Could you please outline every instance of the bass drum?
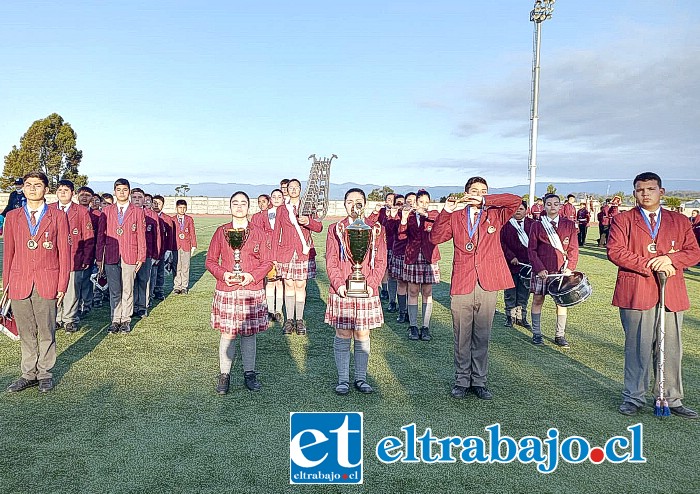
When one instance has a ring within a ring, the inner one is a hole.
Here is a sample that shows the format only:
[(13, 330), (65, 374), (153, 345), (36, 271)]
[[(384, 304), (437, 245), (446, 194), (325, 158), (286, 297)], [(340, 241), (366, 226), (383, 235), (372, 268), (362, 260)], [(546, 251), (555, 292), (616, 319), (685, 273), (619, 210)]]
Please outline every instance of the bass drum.
[(531, 281), (532, 267), (530, 266), (523, 266), (520, 270), (519, 275), (522, 281), (528, 286), (529, 286)]
[(573, 272), (570, 276), (566, 276), (559, 280), (556, 279), (549, 283), (548, 292), (558, 306), (567, 307), (578, 305), (586, 300), (592, 293), (592, 287), (586, 275), (580, 272)]

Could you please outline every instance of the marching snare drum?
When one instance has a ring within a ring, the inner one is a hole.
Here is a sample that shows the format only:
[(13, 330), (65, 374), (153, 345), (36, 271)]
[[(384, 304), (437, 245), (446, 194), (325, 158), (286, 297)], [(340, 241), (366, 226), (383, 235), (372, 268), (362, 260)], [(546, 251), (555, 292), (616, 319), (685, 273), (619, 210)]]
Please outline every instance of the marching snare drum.
[(522, 281), (528, 286), (530, 285), (531, 278), (532, 272), (532, 267), (529, 265), (522, 265), (522, 267), (520, 270), (519, 275)]
[(581, 272), (574, 271), (570, 276), (564, 276), (561, 281), (553, 280), (548, 287), (548, 292), (558, 306), (567, 307), (578, 305), (587, 299), (592, 293), (592, 287), (586, 275)]

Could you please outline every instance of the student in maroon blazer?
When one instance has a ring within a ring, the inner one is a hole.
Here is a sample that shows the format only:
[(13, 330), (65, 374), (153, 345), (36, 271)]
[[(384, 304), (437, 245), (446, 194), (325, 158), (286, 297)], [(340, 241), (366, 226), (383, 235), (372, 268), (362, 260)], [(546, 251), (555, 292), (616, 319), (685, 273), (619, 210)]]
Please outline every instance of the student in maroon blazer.
[(534, 221), (526, 216), (527, 204), (523, 201), (510, 220), (501, 228), (501, 244), (505, 258), (508, 264), (515, 287), (504, 290), (504, 297), (506, 317), (505, 326), (510, 328), (515, 323), (531, 331), (531, 327), (527, 319), (527, 307), (530, 294), (529, 285), (524, 282), (520, 276), (520, 272), (524, 264), (529, 264), (527, 245), (530, 231)]
[[(574, 222), (560, 215), (561, 206), (559, 196), (555, 194), (547, 194), (544, 198), (545, 214), (541, 216), (540, 221), (532, 227), (529, 238), (528, 253), (532, 270), (530, 290), (533, 294), (533, 299), (531, 311), (533, 338), (532, 343), (536, 345), (543, 345), (543, 338), (541, 328), (541, 314), (542, 308), (549, 284), (553, 282), (558, 283), (560, 278), (548, 278), (548, 274), (561, 273), (569, 276), (576, 267), (578, 259), (578, 246), (576, 226)], [(557, 318), (555, 336), (554, 340), (555, 344), (564, 348), (568, 348), (569, 344), (565, 337), (565, 331), (567, 316), (567, 308), (557, 306)], [(553, 229), (551, 239), (548, 231), (550, 225)]]
[(114, 189), (116, 201), (103, 209), (98, 228), (96, 255), (99, 270), (104, 269), (108, 281), (112, 323), (108, 331), (112, 334), (120, 332), (128, 334), (131, 330), (130, 324), (133, 311), (133, 291), (136, 274), (146, 259), (145, 216), (143, 209), (134, 207), (130, 202), (130, 185), (128, 180), (121, 178), (115, 181)]
[(347, 217), (329, 226), (326, 243), (326, 271), (329, 277), (329, 296), (324, 320), (335, 329), (334, 354), (338, 375), (338, 383), (334, 390), (340, 395), (347, 395), (349, 391), (350, 344), (354, 339), (354, 388), (365, 394), (372, 393), (373, 389), (367, 381), (367, 370), (370, 353), (370, 331), (383, 325), (384, 320), (379, 292), (380, 283), (386, 268), (386, 239), (381, 224), (375, 223), (370, 234), (370, 246), (362, 264), (362, 272), (367, 282), (368, 297), (347, 297), (347, 280), (351, 273), (353, 264), (347, 255), (340, 225), (347, 228), (357, 217), (356, 204), (360, 203), (364, 207), (366, 200), (365, 192), (358, 188), (351, 188), (345, 193), (344, 200)]
[(591, 218), (590, 216), (590, 212), (587, 208), (585, 202), (582, 202), (579, 209), (576, 214), (576, 219), (579, 233), (578, 234), (578, 239), (579, 247), (584, 246), (586, 240), (588, 224), (589, 224)]
[(134, 290), (134, 310), (133, 314), (142, 318), (147, 317), (150, 300), (150, 295), (149, 284), (151, 277), (151, 272), (155, 262), (156, 264), (160, 258), (161, 242), (161, 238), (159, 220), (157, 214), (150, 209), (145, 207), (146, 194), (142, 189), (138, 188), (131, 189), (131, 202), (134, 207), (143, 209), (145, 218), (146, 258), (136, 275)]
[(683, 314), (690, 306), (683, 270), (700, 262), (700, 248), (694, 238), (687, 218), (679, 213), (660, 208), (664, 191), (660, 177), (651, 171), (636, 176), (633, 183), (637, 207), (615, 216), (612, 221), (607, 247), (608, 258), (619, 268), (612, 304), (620, 309), (620, 317), (625, 333), (625, 360), (623, 401), (618, 410), (625, 415), (634, 415), (646, 402), (650, 371), (655, 377), (653, 392), (658, 397), (658, 375), (654, 367), (658, 359), (656, 329), (659, 312), (659, 287), (655, 273), (662, 272), (668, 276), (665, 288), (665, 393), (671, 413), (686, 418), (698, 418), (698, 413), (682, 405), (683, 393), (681, 370), (682, 355), (681, 332)]
[[(220, 372), (216, 389), (218, 394), (226, 394), (229, 389), (232, 363), (235, 357), (235, 339), (239, 334), (245, 385), (250, 391), (259, 391), (261, 387), (255, 370), (256, 356), (256, 334), (268, 329), (268, 310), (265, 299), (264, 280), (272, 265), (273, 253), (270, 249), (265, 232), (257, 225), (249, 222), (247, 218), (250, 200), (246, 192), (238, 191), (231, 196), (230, 203), (232, 218), (230, 222), (217, 228), (210, 243), (205, 262), (206, 268), (216, 279), (216, 287), (212, 305), (211, 320), (212, 328), (220, 332), (219, 354)], [(234, 273), (235, 263), (235, 255), (227, 240), (227, 230), (234, 228), (247, 229), (248, 237), (240, 251), (240, 268), (241, 272), (238, 276)]]
[(276, 247), (276, 257), (278, 274), (284, 279), (285, 293), (286, 320), (283, 326), (283, 334), (289, 335), (295, 332), (299, 335), (307, 335), (306, 323), (303, 318), (305, 308), (307, 280), (316, 277), (316, 251), (313, 243), (312, 232), (320, 233), (324, 226), (313, 216), (300, 215), (301, 197), (301, 185), (298, 179), (294, 178), (289, 180), (287, 187), (289, 195), (288, 201), (285, 205), (278, 208), (273, 236)]
[(90, 251), (86, 253), (89, 260), (87, 265), (80, 274), (80, 280), (78, 293), (79, 316), (84, 316), (88, 314), (92, 308), (94, 299), (94, 287), (91, 278), (90, 278), (95, 267), (95, 258), (96, 236), (100, 211), (97, 209), (97, 215), (93, 215), (92, 204), (93, 204), (94, 192), (91, 188), (84, 186), (78, 189), (77, 193), (78, 203), (86, 209), (92, 227), (93, 237), (91, 244), (85, 247)]
[[(400, 219), (399, 210), (403, 207), (405, 199), (403, 195), (395, 194), (392, 206), (385, 208), (385, 219), (383, 225), (386, 234), (387, 250), (387, 272), (388, 280), (387, 284), (388, 288), (389, 304), (387, 308), (387, 312), (392, 313), (398, 311), (398, 280), (392, 272), (391, 265), (393, 257), (393, 247), (398, 235), (398, 229), (400, 225)], [(404, 300), (404, 304), (403, 310), (406, 311), (406, 300)]]
[(78, 331), (79, 318), (80, 292), (83, 274), (93, 263), (95, 244), (95, 234), (88, 210), (84, 207), (73, 202), (74, 183), (69, 180), (59, 180), (56, 193), (59, 201), (49, 206), (66, 214), (69, 222), (69, 242), (72, 262), (68, 288), (61, 303), (57, 308), (57, 326), (64, 326), (66, 333), (70, 334)]
[(8, 392), (18, 392), (37, 384), (41, 393), (53, 389), (52, 370), (56, 360), (55, 330), (56, 326), (56, 306), (61, 303), (68, 286), (71, 267), (68, 220), (66, 215), (46, 205), (45, 196), (48, 189), (48, 177), (41, 172), (30, 172), (24, 176), (23, 191), (27, 201), (25, 206), (8, 212), (4, 226), (3, 278), (4, 288), (8, 293), (19, 334), (22, 359), (21, 364), (22, 376), (7, 388)]
[[(396, 214), (396, 233), (392, 247), (392, 256), (390, 268), (390, 273), (397, 281), (397, 289), (398, 315), (396, 321), (400, 323), (404, 323), (409, 322), (407, 312), (408, 284), (405, 278), (405, 252), (408, 241), (407, 236), (399, 237), (398, 233), (403, 209), (411, 209), (415, 207), (416, 197), (416, 192), (408, 192), (403, 199), (395, 200), (395, 204), (400, 205), (397, 212), (390, 211), (390, 220), (394, 222), (394, 214)], [(389, 228), (395, 228), (390, 225)]]
[(540, 215), (543, 213), (544, 209), (542, 198), (535, 198), (535, 202), (529, 210), (528, 215), (533, 219), (537, 221), (540, 219)]
[[(282, 313), (282, 309), (284, 301), (284, 283), (274, 267), (268, 274), (265, 284), (266, 296), (266, 300), (269, 312), (268, 316), (270, 320), (283, 323), (284, 319)], [(270, 203), (267, 209), (261, 210), (252, 216), (251, 221), (264, 231), (271, 247), (273, 241), (273, 236), (278, 210), (284, 203), (284, 197), (281, 189), (274, 189), (270, 194)]]
[(177, 294), (187, 294), (189, 287), (190, 265), (191, 257), (194, 253), (197, 247), (197, 240), (195, 227), (193, 218), (186, 214), (187, 208), (187, 201), (183, 199), (178, 199), (176, 203), (177, 214), (172, 217), (175, 225), (177, 247), (176, 256), (176, 265), (173, 291)]
[(573, 222), (577, 226), (576, 212), (575, 201), (575, 195), (569, 194), (567, 197), (566, 202), (562, 204), (561, 209), (560, 207), (559, 215)]
[(177, 249), (177, 240), (175, 224), (174, 220), (168, 215), (162, 212), (165, 201), (164, 197), (160, 195), (155, 195), (152, 200), (152, 210), (155, 214), (159, 222), (160, 240), (160, 251), (157, 257), (159, 261), (151, 270), (151, 278), (149, 283), (150, 289), (150, 298), (160, 300), (164, 300), (165, 296), (164, 291), (165, 267), (166, 262), (171, 261)]
[[(408, 339), (415, 340), (431, 341), (429, 326), (433, 307), (432, 294), (433, 284), (440, 283), (440, 272), (438, 263), (440, 259), (439, 249), (429, 240), (429, 234), (438, 215), (438, 211), (428, 211), (430, 196), (426, 190), (419, 190), (416, 195), (416, 204), (415, 211), (402, 210), (398, 234), (398, 238), (407, 238), (404, 260), (404, 277), (408, 284), (408, 298), (407, 311), (409, 319)], [(422, 296), (422, 323), (420, 331), (417, 326), (418, 293)]]
[(498, 291), (514, 286), (500, 243), (500, 230), (518, 208), (522, 201), (521, 197), (511, 194), (489, 194), (486, 180), (481, 177), (471, 177), (465, 185), (466, 198), (459, 203), (453, 198), (449, 198), (436, 220), (429, 237), (432, 243), (438, 244), (452, 239), (454, 247), (453, 266), (451, 285), (451, 307), (455, 337), (455, 383), (451, 393), (454, 398), (464, 398), (468, 391), (473, 391), (479, 399), (492, 399), (492, 393), (486, 388), (488, 372), (488, 348)]

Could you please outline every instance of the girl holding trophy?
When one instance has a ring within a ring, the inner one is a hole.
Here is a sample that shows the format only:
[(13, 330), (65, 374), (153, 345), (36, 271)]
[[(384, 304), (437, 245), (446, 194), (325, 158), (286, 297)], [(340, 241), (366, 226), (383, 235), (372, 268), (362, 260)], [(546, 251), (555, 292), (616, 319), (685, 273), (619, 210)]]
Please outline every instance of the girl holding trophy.
[(259, 225), (248, 222), (249, 197), (245, 192), (239, 191), (231, 195), (230, 204), (232, 216), (231, 222), (218, 227), (212, 238), (206, 258), (206, 268), (217, 280), (212, 306), (211, 326), (221, 332), (219, 348), (220, 372), (216, 389), (218, 394), (226, 394), (229, 388), (231, 367), (235, 356), (235, 340), (237, 335), (241, 336), (240, 343), (243, 365), (245, 386), (252, 391), (258, 391), (260, 387), (255, 370), (256, 346), (256, 334), (268, 329), (268, 314), (263, 280), (272, 267), (272, 254), (265, 231)]
[(334, 390), (341, 396), (350, 392), (349, 379), (350, 353), (351, 342), (354, 338), (354, 352), (355, 372), (354, 387), (362, 393), (373, 393), (373, 388), (365, 381), (370, 351), (370, 330), (382, 326), (384, 321), (379, 292), (379, 287), (387, 265), (387, 251), (385, 234), (380, 224), (370, 227), (361, 219), (367, 197), (361, 189), (351, 188), (345, 194), (345, 207), (348, 217), (332, 225), (328, 229), (326, 248), (326, 268), (329, 278), (329, 297), (324, 321), (335, 328), (334, 352), (338, 375), (338, 383)]

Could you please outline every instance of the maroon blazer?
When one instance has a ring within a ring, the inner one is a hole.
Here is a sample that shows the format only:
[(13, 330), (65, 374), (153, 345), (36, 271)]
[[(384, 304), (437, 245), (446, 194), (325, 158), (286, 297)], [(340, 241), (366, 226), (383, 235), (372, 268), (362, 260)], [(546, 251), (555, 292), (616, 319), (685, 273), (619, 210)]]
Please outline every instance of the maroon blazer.
[[(336, 232), (336, 227), (337, 223), (332, 223), (328, 229), (326, 243), (326, 269), (329, 279), (330, 288), (329, 292), (337, 295), (339, 287), (344, 286), (352, 270), (352, 262), (346, 258), (341, 260), (340, 240)], [(386, 237), (383, 227), (376, 239), (374, 247), (375, 257), (373, 270), (370, 265), (372, 252), (372, 245), (368, 250), (367, 254), (362, 264), (362, 273), (366, 277), (368, 286), (372, 287), (374, 296), (379, 294), (379, 287), (387, 266), (387, 254)], [(343, 222), (347, 227), (350, 223), (347, 217)]]
[(540, 220), (540, 215), (543, 213), (544, 209), (544, 205), (533, 204), (529, 211), (529, 213), (532, 217), (532, 219), (536, 220)]
[(657, 254), (652, 254), (647, 250), (652, 239), (641, 212), (637, 207), (619, 214), (613, 218), (607, 242), (607, 256), (618, 268), (617, 279), (612, 304), (620, 308), (640, 310), (650, 309), (658, 303), (659, 289), (654, 274), (645, 265), (653, 257), (665, 255), (670, 256), (677, 274), (668, 278), (665, 290), (666, 309), (675, 312), (687, 310), (690, 305), (682, 269), (700, 263), (700, 249), (686, 217), (682, 214), (664, 209), (661, 213), (661, 217), (657, 241)]
[(600, 212), (598, 213), (599, 223), (604, 226), (606, 226), (610, 225), (610, 217), (609, 215), (611, 207), (610, 205), (604, 204), (601, 208)]
[(195, 227), (193, 218), (185, 213), (183, 223), (181, 224), (176, 215), (172, 216), (173, 223), (174, 223), (177, 247), (177, 250), (190, 251), (192, 247), (197, 247), (197, 241)]
[[(126, 264), (134, 265), (138, 262), (144, 262), (146, 258), (145, 214), (143, 208), (136, 208), (129, 203), (124, 212), (123, 222), (121, 227), (118, 222), (118, 207), (116, 203), (104, 208), (100, 217), (97, 235), (96, 260), (101, 263), (104, 257), (105, 264), (118, 264), (120, 260)], [(117, 233), (120, 228), (122, 232), (121, 236)]]
[[(528, 248), (521, 243), (516, 229), (508, 220), (501, 229), (501, 245), (505, 259), (512, 274), (520, 272), (521, 266), (511, 264), (510, 261), (515, 258), (522, 263), (529, 264)], [(526, 233), (529, 236), (535, 220), (525, 217), (523, 220), (523, 226)]]
[(229, 246), (225, 231), (231, 227), (231, 222), (218, 227), (211, 240), (207, 253), (205, 265), (207, 270), (216, 278), (216, 290), (223, 291), (232, 291), (240, 289), (251, 290), (263, 290), (263, 282), (268, 272), (273, 268), (273, 253), (268, 246), (266, 233), (254, 223), (249, 223), (250, 234), (241, 251), (241, 258), (240, 263), (242, 272), (250, 273), (255, 280), (245, 287), (238, 285), (229, 286), (223, 281), (224, 273), (233, 271), (235, 262), (233, 249)]
[(157, 214), (159, 220), (159, 224), (161, 236), (161, 250), (159, 258), (163, 259), (166, 251), (177, 251), (177, 246), (175, 228), (175, 224), (172, 217), (162, 212)]
[(579, 226), (587, 226), (590, 221), (590, 214), (589, 210), (584, 207), (582, 207), (577, 211), (576, 216), (577, 222)]
[(286, 263), (290, 262), (295, 252), (297, 253), (297, 259), (303, 261), (316, 258), (316, 254), (311, 233), (312, 232), (318, 233), (322, 231), (323, 227), (322, 223), (312, 217), (309, 217), (309, 224), (305, 226), (300, 225), (301, 230), (307, 244), (310, 248), (309, 254), (305, 256), (302, 252), (302, 244), (298, 234), (291, 220), (289, 211), (284, 204), (278, 207), (276, 217), (274, 230), (272, 236), (275, 247), (275, 260), (282, 263)]
[(4, 228), (3, 281), (11, 300), (25, 299), (31, 295), (32, 287), (36, 286), (38, 294), (45, 299), (56, 299), (58, 292), (66, 293), (71, 269), (71, 253), (69, 243), (69, 228), (67, 215), (48, 206), (34, 238), (39, 246), (32, 250), (26, 246), (31, 237), (24, 208), (13, 209), (7, 213)]
[[(541, 222), (537, 222), (531, 227), (529, 238), (528, 253), (533, 275), (537, 274), (543, 270), (547, 270), (550, 274), (559, 272), (564, 263), (564, 255), (552, 246)], [(556, 231), (562, 243), (563, 248), (567, 254), (568, 263), (567, 268), (573, 271), (576, 268), (579, 254), (578, 249), (578, 236), (575, 223), (563, 217), (559, 217), (558, 224)]]
[(563, 217), (571, 221), (575, 224), (577, 219), (576, 209), (574, 205), (567, 202), (560, 208), (559, 215), (561, 217)]
[(97, 233), (99, 225), (99, 218), (102, 213), (98, 208), (97, 210), (90, 208), (88, 208), (89, 217), (92, 224), (94, 235), (94, 241), (92, 245), (92, 250), (90, 253), (91, 259), (90, 264), (92, 265), (95, 261), (95, 256), (97, 237)]
[(505, 261), (500, 241), (500, 229), (510, 219), (522, 202), (522, 197), (507, 193), (485, 195), (483, 211), (477, 231), (472, 241), (475, 245), (475, 249), (469, 253), (465, 248), (469, 240), (465, 210), (449, 213), (443, 209), (438, 216), (429, 236), (431, 243), (438, 244), (452, 239), (454, 245), (453, 268), (451, 284), (451, 295), (461, 295), (471, 293), (478, 282), (484, 290), (493, 291), (514, 287), (513, 280)]
[(160, 227), (160, 222), (157, 213), (150, 209), (144, 208), (146, 227), (146, 256), (149, 258), (158, 260), (161, 256), (162, 244), (161, 246), (162, 238)]
[[(95, 243), (95, 233), (91, 217), (87, 208), (76, 203), (72, 203), (68, 209), (67, 215), (69, 226), (69, 242), (71, 254), (71, 271), (79, 271), (91, 266), (94, 259)], [(60, 202), (49, 204), (49, 207), (59, 212)]]
[(440, 254), (439, 250), (435, 244), (431, 243), (429, 236), (438, 215), (438, 211), (428, 211), (428, 217), (421, 217), (420, 227), (415, 213), (409, 214), (406, 225), (399, 223), (398, 234), (398, 238), (407, 238), (407, 243), (405, 249), (404, 264), (416, 264), (418, 261), (418, 253), (422, 253), (423, 257), (428, 263), (433, 264), (437, 263), (440, 259)]

